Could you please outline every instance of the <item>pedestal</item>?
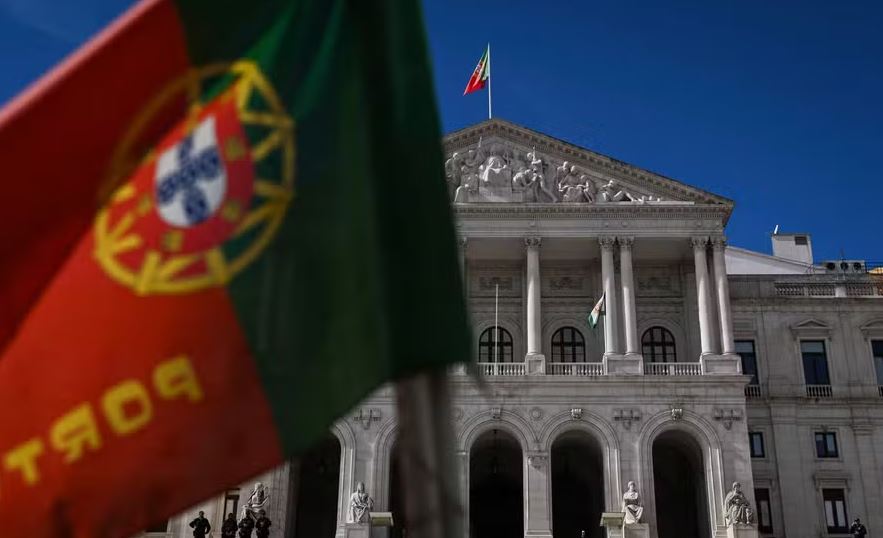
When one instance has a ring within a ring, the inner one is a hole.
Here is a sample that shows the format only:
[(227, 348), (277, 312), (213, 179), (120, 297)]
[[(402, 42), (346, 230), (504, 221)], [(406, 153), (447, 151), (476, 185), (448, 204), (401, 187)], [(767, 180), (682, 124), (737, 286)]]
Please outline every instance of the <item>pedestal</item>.
[(734, 354), (719, 355), (713, 354), (709, 354), (700, 356), (701, 373), (704, 375), (736, 375), (741, 374), (741, 360), (739, 356)]
[(602, 360), (602, 367), (605, 375), (643, 375), (643, 361), (641, 355), (627, 354), (629, 355), (611, 354), (605, 354)]
[(624, 512), (604, 512), (601, 515), (600, 527), (605, 527), (607, 538), (623, 538), (623, 528)]
[(634, 524), (629, 524), (625, 526), (625, 531), (624, 538), (650, 538), (649, 524), (645, 523), (636, 523)]
[(370, 524), (354, 523), (348, 523), (342, 528), (343, 532), (341, 537), (339, 532), (338, 535), (341, 538), (370, 538)]
[(758, 531), (753, 526), (741, 524), (734, 524), (727, 528), (727, 538), (758, 538), (759, 536)]
[(526, 375), (545, 375), (545, 356), (541, 354), (527, 354), (525, 358)]

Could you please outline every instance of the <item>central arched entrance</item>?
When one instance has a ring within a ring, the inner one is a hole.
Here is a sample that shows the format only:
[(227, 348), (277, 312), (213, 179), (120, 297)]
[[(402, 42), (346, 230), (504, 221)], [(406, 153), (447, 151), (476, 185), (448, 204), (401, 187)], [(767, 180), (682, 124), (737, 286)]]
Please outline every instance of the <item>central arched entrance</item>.
[(692, 436), (682, 431), (668, 431), (659, 435), (654, 441), (652, 450), (655, 504), (658, 534), (658, 538), (710, 538), (710, 525), (706, 492), (705, 472), (702, 449)]
[(493, 429), (483, 434), (475, 441), (470, 450), (469, 469), (469, 500), (470, 538), (520, 538), (524, 537), (523, 522), (523, 457), (521, 447), (516, 439), (512, 435), (501, 429)]
[(285, 533), (296, 538), (333, 538), (336, 532), (338, 513), (338, 497), (341, 455), (341, 445), (337, 438), (329, 434), (326, 438), (305, 453), (299, 460), (299, 465), (292, 465), (292, 479), (296, 505), (291, 515), (293, 519), (289, 528), (293, 528), (293, 534)]
[(601, 448), (595, 438), (587, 432), (577, 430), (565, 432), (556, 438), (551, 449), (552, 506), (553, 518), (552, 529), (555, 537), (580, 537), (583, 530), (587, 538), (600, 538), (604, 536), (599, 523), (604, 506), (604, 483)]

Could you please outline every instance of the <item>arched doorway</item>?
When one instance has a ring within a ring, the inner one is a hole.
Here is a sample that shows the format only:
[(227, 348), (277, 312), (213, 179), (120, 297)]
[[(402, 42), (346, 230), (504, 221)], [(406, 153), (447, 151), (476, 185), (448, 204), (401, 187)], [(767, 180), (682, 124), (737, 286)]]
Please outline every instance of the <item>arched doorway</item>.
[(393, 446), (390, 452), (389, 468), (390, 468), (388, 491), (389, 495), (388, 502), (389, 510), (393, 515), (394, 527), (391, 529), (390, 538), (405, 538), (407, 535), (408, 523), (406, 517), (405, 507), (406, 495), (403, 495), (401, 484), (402, 470), (402, 463), (399, 450), (399, 444), (397, 441)]
[(568, 431), (557, 437), (552, 445), (551, 453), (553, 532), (556, 537), (578, 537), (584, 529), (586, 538), (601, 538), (604, 532), (598, 524), (604, 508), (604, 483), (601, 447), (593, 436), (583, 431)]
[(678, 431), (668, 431), (659, 435), (654, 441), (652, 451), (656, 519), (659, 538), (710, 538), (710, 525), (706, 492), (705, 473), (702, 448), (691, 435)]
[(296, 538), (333, 538), (337, 527), (339, 483), (341, 454), (341, 445), (337, 438), (329, 434), (326, 438), (306, 452), (300, 459), (294, 479), (295, 499), (296, 505), (293, 514), (294, 522), (288, 527), (293, 530), (293, 534), (285, 533)]
[(469, 480), (469, 498), (470, 538), (520, 538), (524, 537), (523, 522), (523, 457), (521, 447), (515, 437), (503, 430), (493, 429), (481, 435), (473, 444), (470, 451)]

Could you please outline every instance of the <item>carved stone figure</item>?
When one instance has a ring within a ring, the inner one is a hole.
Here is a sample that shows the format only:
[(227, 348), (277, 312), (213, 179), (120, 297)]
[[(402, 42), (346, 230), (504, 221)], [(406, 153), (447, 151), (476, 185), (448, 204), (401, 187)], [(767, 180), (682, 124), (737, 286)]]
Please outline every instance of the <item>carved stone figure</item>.
[(576, 166), (564, 161), (563, 165), (557, 168), (557, 187), (562, 202), (579, 203), (589, 203), (594, 202), (595, 188), (593, 183), (586, 174), (579, 174)]
[(532, 202), (536, 201), (536, 192), (539, 185), (538, 182), (539, 178), (538, 175), (529, 168), (524, 168), (513, 175), (513, 191), (523, 191), (523, 201), (528, 202)]
[(627, 485), (628, 489), (623, 495), (622, 504), (622, 511), (625, 514), (624, 519), (625, 524), (633, 524), (640, 523), (644, 509), (642, 503), (639, 492), (638, 492), (634, 481), (629, 481)]
[(492, 155), (488, 158), (487, 162), (480, 167), (481, 185), (485, 187), (508, 187), (511, 180), (511, 170), (503, 158), (499, 155)]
[(630, 201), (631, 199), (626, 191), (619, 189), (616, 180), (611, 179), (598, 190), (599, 200), (603, 202), (613, 202)]
[(358, 482), (356, 491), (352, 493), (347, 513), (347, 517), (346, 521), (349, 523), (367, 523), (369, 519), (369, 515), (373, 507), (373, 500), (368, 495), (365, 490), (365, 486), (363, 482)]
[(253, 521), (257, 520), (259, 510), (267, 508), (269, 497), (269, 493), (267, 487), (260, 482), (257, 482), (254, 487), (250, 495), (243, 506), (242, 513), (242, 518), (249, 518)]
[(461, 164), (462, 158), (459, 152), (455, 152), (446, 160), (444, 165), (446, 181), (450, 196), (453, 197), (461, 182)]
[(754, 516), (753, 511), (747, 499), (741, 491), (741, 484), (738, 482), (734, 482), (731, 490), (727, 495), (724, 502), (724, 508), (726, 524), (728, 526), (735, 524), (741, 524), (752, 525), (754, 522)]

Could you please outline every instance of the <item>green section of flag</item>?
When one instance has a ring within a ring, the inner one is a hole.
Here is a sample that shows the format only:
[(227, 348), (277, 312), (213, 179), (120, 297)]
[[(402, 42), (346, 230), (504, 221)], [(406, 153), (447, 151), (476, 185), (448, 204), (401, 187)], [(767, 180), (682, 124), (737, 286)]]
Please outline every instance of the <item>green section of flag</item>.
[(589, 314), (588, 318), (588, 322), (591, 328), (596, 328), (600, 318), (605, 312), (605, 293), (602, 294), (599, 300), (595, 305)]
[(302, 450), (325, 434), (331, 423), (381, 383), (422, 369), (437, 368), (469, 358), (469, 334), (449, 204), (443, 177), (440, 135), (419, 1), (267, 1), (243, 3), (183, 0), (178, 4), (194, 66), (238, 59), (244, 49), (270, 79), (296, 123), (296, 195), (280, 230), (265, 254), (231, 282), (229, 292), (252, 348), (287, 454)]

